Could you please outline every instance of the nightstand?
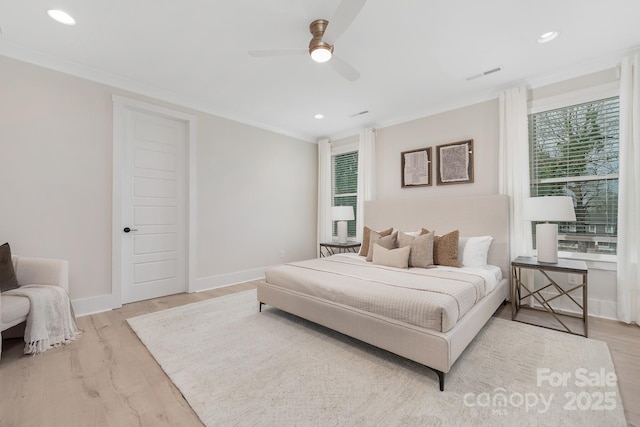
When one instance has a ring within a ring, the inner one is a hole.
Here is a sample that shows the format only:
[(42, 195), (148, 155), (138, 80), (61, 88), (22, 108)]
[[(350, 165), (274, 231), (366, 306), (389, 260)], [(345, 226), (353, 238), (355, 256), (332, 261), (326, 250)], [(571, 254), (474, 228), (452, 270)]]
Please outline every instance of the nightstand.
[(331, 242), (327, 242), (325, 243), (320, 243), (320, 257), (327, 257), (339, 253), (357, 253), (361, 245), (361, 242), (349, 242), (345, 243)]
[[(588, 336), (588, 310), (587, 306), (588, 296), (588, 269), (584, 261), (564, 259), (559, 259), (557, 263), (541, 263), (534, 257), (519, 257), (511, 262), (512, 270), (511, 297), (512, 313), (512, 320), (558, 330), (577, 335)], [(581, 311), (581, 316), (563, 313), (551, 307), (550, 302), (560, 298), (567, 298)], [(534, 283), (524, 283), (522, 273), (523, 269), (539, 271), (549, 283), (536, 290)], [(550, 272), (557, 272), (579, 276), (579, 283), (569, 284), (566, 288), (561, 286), (549, 276)], [(541, 324), (537, 321), (540, 316), (523, 316), (524, 310), (535, 310), (545, 312), (561, 326), (555, 327)], [(522, 301), (531, 297), (539, 304), (541, 308), (522, 307)], [(571, 292), (582, 290), (582, 304), (575, 299)], [(545, 290), (555, 290), (552, 296), (547, 294)], [(575, 322), (575, 319), (581, 319), (583, 322)]]

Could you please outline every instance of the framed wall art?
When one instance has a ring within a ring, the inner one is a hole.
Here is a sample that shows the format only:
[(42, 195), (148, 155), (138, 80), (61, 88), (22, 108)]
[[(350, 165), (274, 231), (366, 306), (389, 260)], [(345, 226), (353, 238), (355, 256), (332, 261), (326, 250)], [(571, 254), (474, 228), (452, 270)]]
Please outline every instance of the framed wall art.
[(431, 186), (432, 182), (431, 178), (432, 174), (432, 148), (428, 147), (404, 152), (401, 153), (401, 187), (403, 188), (427, 186)]
[(473, 140), (469, 140), (457, 142), (436, 146), (437, 166), (437, 185), (459, 184), (466, 183), (474, 183)]

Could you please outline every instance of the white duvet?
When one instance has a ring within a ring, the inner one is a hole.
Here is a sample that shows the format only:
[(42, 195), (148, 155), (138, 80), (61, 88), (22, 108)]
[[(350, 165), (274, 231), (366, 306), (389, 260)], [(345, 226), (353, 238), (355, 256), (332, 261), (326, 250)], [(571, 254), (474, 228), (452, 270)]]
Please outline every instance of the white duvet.
[(445, 332), (451, 329), (463, 315), (487, 294), (491, 292), (502, 277), (500, 269), (494, 266), (483, 268), (456, 268), (439, 266), (428, 269), (419, 268), (401, 269), (376, 265), (355, 254), (339, 254), (326, 258), (321, 258), (292, 263), (272, 268), (266, 271), (266, 282), (272, 285), (307, 295), (420, 327)]

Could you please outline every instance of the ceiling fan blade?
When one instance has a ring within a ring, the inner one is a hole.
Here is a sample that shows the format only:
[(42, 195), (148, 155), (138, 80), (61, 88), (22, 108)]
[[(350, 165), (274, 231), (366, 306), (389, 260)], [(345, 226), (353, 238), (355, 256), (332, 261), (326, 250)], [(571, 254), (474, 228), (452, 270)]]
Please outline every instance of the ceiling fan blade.
[(252, 50), (248, 51), (248, 55), (255, 57), (263, 57), (284, 56), (304, 54), (308, 54), (308, 48), (286, 48), (284, 49), (276, 49), (256, 50)]
[(339, 57), (334, 54), (329, 63), (336, 72), (349, 81), (353, 82), (360, 78), (360, 73), (353, 67), (345, 61)]
[(323, 41), (333, 46), (335, 42), (350, 25), (359, 13), (366, 2), (366, 0), (343, 0), (340, 4), (329, 21), (327, 28), (322, 38)]

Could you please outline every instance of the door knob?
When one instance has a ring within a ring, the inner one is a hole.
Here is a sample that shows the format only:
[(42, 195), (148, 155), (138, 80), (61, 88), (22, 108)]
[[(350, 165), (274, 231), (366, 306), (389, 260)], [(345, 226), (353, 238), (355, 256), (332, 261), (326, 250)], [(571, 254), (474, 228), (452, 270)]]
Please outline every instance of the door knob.
[(129, 233), (131, 231), (139, 231), (136, 229), (132, 229), (129, 227), (124, 227), (123, 231), (126, 233)]

